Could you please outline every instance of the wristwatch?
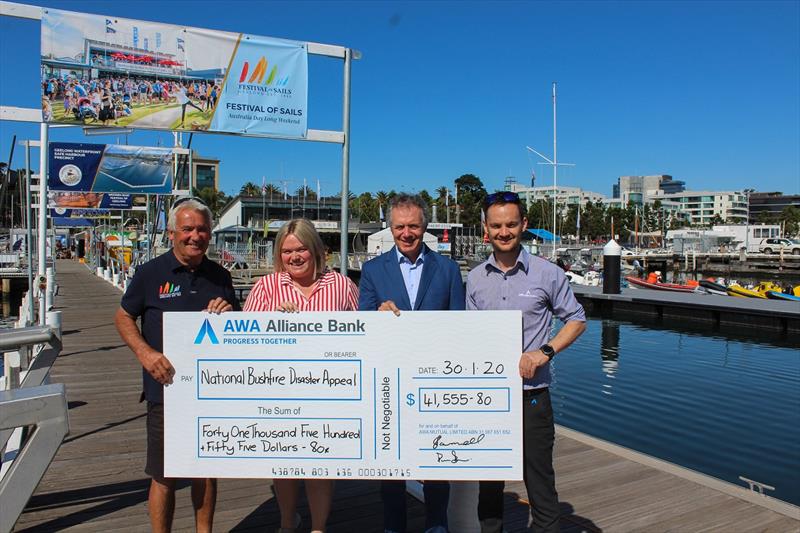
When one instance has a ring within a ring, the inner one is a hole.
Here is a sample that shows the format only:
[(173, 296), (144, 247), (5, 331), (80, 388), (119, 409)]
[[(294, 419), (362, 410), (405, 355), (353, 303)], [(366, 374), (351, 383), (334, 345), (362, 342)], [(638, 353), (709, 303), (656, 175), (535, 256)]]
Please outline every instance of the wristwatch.
[(552, 346), (548, 344), (545, 344), (540, 347), (540, 351), (551, 361), (555, 357), (556, 353), (556, 352)]

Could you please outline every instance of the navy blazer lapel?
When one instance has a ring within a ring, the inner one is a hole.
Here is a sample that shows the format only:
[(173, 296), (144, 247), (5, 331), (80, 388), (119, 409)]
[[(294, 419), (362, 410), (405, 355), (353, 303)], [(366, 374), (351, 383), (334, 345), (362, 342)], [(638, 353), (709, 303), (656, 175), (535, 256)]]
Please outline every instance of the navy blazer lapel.
[(426, 294), (428, 288), (435, 275), (438, 268), (438, 258), (426, 245), (422, 245), (427, 247), (423, 265), (423, 269), (419, 287), (417, 292), (416, 301), (413, 309), (419, 309)]
[(411, 304), (399, 264), (397, 257), (396, 247), (393, 247), (390, 252), (384, 255), (385, 259), (384, 266), (388, 280), (390, 293), (397, 291), (399, 295), (399, 301), (394, 301), (398, 308), (406, 310), (412, 310)]

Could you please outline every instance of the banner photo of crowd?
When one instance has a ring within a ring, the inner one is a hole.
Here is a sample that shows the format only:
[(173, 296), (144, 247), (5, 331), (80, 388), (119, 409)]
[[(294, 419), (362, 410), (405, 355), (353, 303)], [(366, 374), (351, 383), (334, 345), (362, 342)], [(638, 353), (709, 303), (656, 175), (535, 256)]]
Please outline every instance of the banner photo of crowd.
[(97, 144), (53, 142), (49, 144), (49, 165), (48, 186), (49, 190), (58, 191), (124, 193), (168, 194), (172, 192), (174, 154), (171, 148)]
[(245, 135), (305, 138), (307, 133), (308, 56), (306, 43), (259, 36), (49, 9), (43, 9), (41, 28), (42, 113), (44, 122), (179, 131), (204, 131)]

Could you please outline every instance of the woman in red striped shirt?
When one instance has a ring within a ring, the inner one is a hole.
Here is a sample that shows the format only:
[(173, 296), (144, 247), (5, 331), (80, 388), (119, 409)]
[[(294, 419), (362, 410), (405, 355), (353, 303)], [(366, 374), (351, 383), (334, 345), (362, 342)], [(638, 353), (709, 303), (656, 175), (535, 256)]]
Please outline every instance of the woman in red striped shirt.
[[(334, 271), (326, 269), (323, 243), (312, 223), (305, 219), (295, 219), (282, 226), (275, 238), (274, 273), (263, 277), (257, 282), (249, 294), (243, 310), (247, 312), (272, 311), (296, 312), (305, 311), (355, 311), (358, 307), (358, 289), (350, 279)], [(324, 532), (331, 505), (334, 481), (326, 479), (307, 479), (305, 483), (312, 519), (312, 532)], [(281, 527), (278, 533), (293, 533), (298, 525), (296, 521), (296, 507), (299, 491), (299, 481), (295, 479), (275, 479), (274, 484), (281, 516)]]

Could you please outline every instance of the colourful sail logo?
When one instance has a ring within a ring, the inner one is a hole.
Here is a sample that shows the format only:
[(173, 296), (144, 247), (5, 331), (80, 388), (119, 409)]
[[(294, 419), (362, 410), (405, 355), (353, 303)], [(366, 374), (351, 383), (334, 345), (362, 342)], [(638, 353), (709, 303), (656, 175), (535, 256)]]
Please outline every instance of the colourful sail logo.
[(159, 297), (160, 299), (176, 297), (181, 295), (181, 289), (180, 285), (176, 285), (166, 281), (164, 285), (159, 286)]
[(269, 64), (265, 56), (261, 56), (251, 73), (249, 61), (244, 61), (239, 78), (239, 83), (244, 84), (274, 86), (286, 86), (289, 80), (289, 76), (277, 79), (278, 73), (278, 65), (273, 65), (267, 76), (267, 72)]
[(180, 286), (173, 284), (169, 282), (165, 282), (165, 284), (159, 288), (159, 294), (170, 294), (180, 292)]

